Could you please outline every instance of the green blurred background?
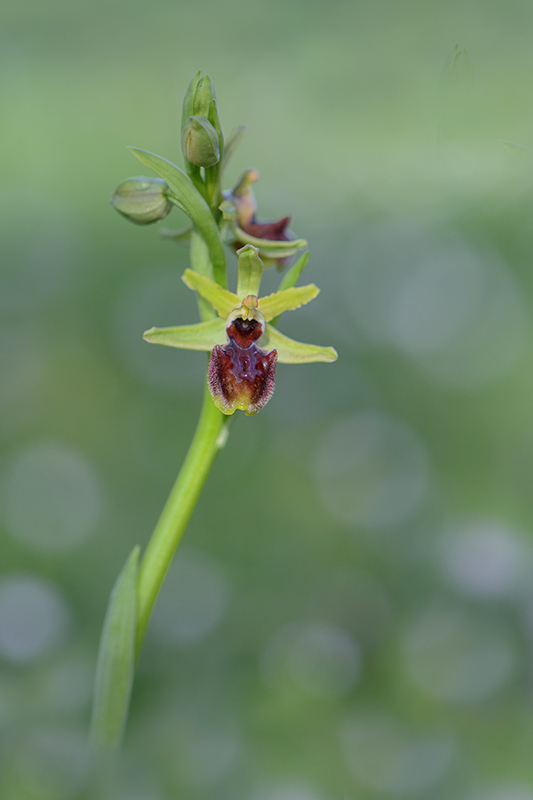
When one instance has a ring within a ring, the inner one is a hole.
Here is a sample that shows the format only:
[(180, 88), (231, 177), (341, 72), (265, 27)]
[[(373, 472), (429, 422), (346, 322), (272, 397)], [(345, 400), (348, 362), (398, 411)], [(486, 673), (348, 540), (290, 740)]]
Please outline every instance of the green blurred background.
[[(131, 2), (5, 1), (0, 32), (1, 85), (0, 488), (0, 798), (6, 800), (332, 800), (533, 800), (533, 562), (532, 193), (533, 163), (527, 151), (506, 148), (499, 139), (533, 147), (533, 5), (525, 0), (429, 2), (423, 0)], [(112, 788), (97, 789), (86, 762), (85, 744), (98, 635), (112, 582), (134, 544), (145, 545), (186, 450), (201, 403), (204, 356), (151, 347), (140, 339), (146, 327), (196, 321), (195, 300), (180, 281), (188, 252), (158, 238), (157, 227), (137, 228), (112, 211), (107, 200), (120, 180), (143, 172), (125, 145), (149, 149), (181, 164), (179, 132), (181, 97), (198, 68), (213, 76), (224, 130), (245, 122), (250, 128), (231, 165), (228, 183), (252, 165), (264, 175), (257, 189), (261, 217), (293, 216), (292, 229), (311, 243), (307, 278), (323, 288), (319, 300), (281, 323), (286, 334), (338, 348), (337, 364), (278, 368), (276, 394), (260, 416), (235, 418), (228, 443), (214, 467), (154, 614), (140, 664), (121, 769)], [(452, 74), (442, 72), (455, 43), (469, 50)]]

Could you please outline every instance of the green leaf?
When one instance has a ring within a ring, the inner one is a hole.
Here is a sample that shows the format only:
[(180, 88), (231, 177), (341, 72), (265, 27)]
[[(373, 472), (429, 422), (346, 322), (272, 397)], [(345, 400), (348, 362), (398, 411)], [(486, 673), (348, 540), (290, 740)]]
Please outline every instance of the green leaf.
[(333, 347), (324, 347), (310, 344), (306, 344), (290, 339), (271, 326), (267, 322), (264, 335), (259, 342), (260, 346), (268, 350), (276, 349), (278, 353), (278, 362), (288, 364), (298, 364), (318, 362), (331, 362), (337, 360), (338, 356), (337, 353)]
[(147, 151), (131, 147), (130, 151), (144, 164), (165, 180), (183, 211), (188, 215), (203, 237), (208, 247), (213, 268), (213, 277), (221, 286), (226, 287), (226, 261), (222, 241), (215, 221), (207, 204), (188, 176), (174, 164), (163, 158)]
[[(278, 291), (282, 291), (294, 287), (301, 273), (309, 260), (309, 251), (305, 251), (297, 260), (288, 271), (281, 282)], [(269, 320), (273, 326), (277, 327), (281, 314)]]
[(311, 284), (306, 286), (282, 290), (268, 296), (260, 298), (258, 304), (258, 309), (263, 315), (268, 322), (277, 317), (282, 313), (289, 310), (294, 310), (311, 301), (318, 295), (320, 290), (315, 285)]
[(134, 674), (135, 642), (137, 615), (137, 582), (139, 547), (135, 547), (130, 555), (113, 588), (104, 623), (100, 645), (96, 674), (91, 727), (91, 740), (93, 747), (116, 747), (120, 744), (127, 716)]
[(182, 278), (185, 284), (191, 289), (197, 292), (214, 307), (218, 314), (225, 319), (235, 309), (240, 306), (239, 298), (233, 293), (221, 287), (213, 281), (187, 268)]
[(309, 258), (309, 251), (305, 251), (286, 273), (280, 284), (278, 292), (284, 290), (294, 287), (301, 273), (308, 262)]
[(237, 295), (240, 303), (249, 295), (258, 296), (263, 269), (263, 263), (259, 257), (257, 248), (251, 245), (247, 245), (238, 251), (238, 276)]
[(235, 150), (247, 131), (248, 129), (246, 125), (241, 125), (232, 130), (224, 145), (224, 151), (220, 168), (222, 173), (224, 172)]
[(142, 335), (147, 342), (170, 346), (183, 349), (206, 351), (211, 351), (216, 344), (225, 344), (227, 340), (225, 328), (225, 320), (219, 318), (192, 325), (162, 328), (151, 328)]

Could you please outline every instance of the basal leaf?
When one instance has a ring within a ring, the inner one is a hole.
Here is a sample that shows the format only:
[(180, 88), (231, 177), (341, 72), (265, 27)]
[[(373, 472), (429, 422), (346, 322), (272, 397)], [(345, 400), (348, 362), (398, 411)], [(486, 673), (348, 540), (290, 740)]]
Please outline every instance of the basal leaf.
[(91, 740), (94, 747), (116, 747), (120, 744), (127, 716), (134, 674), (136, 624), (137, 618), (137, 581), (139, 548), (135, 547), (118, 577), (112, 591), (103, 627), (96, 672), (91, 729)]

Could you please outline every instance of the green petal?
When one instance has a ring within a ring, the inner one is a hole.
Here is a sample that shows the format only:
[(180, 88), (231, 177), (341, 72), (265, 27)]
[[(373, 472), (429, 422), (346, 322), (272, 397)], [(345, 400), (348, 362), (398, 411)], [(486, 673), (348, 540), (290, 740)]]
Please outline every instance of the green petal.
[(143, 338), (149, 342), (185, 349), (205, 351), (211, 351), (216, 344), (225, 344), (227, 340), (225, 328), (225, 320), (216, 319), (187, 326), (182, 326), (163, 328), (151, 328), (143, 334)]
[(216, 283), (201, 275), (187, 268), (182, 278), (185, 284), (191, 289), (195, 291), (210, 303), (221, 317), (227, 318), (230, 313), (240, 305), (237, 295), (221, 287)]
[(132, 152), (143, 164), (151, 169), (164, 179), (177, 199), (180, 206), (191, 219), (200, 232), (208, 247), (213, 265), (213, 276), (217, 283), (226, 287), (226, 263), (224, 249), (216, 223), (207, 204), (190, 179), (184, 172), (167, 160), (150, 152), (136, 148), (129, 148)]
[(307, 247), (307, 241), (302, 239), (296, 239), (291, 241), (283, 240), (269, 240), (251, 236), (243, 230), (234, 222), (232, 224), (232, 231), (237, 239), (244, 244), (249, 244), (254, 246), (259, 249), (264, 253), (274, 258), (288, 257), (295, 254), (298, 250)]
[(260, 346), (268, 350), (276, 349), (278, 353), (278, 362), (288, 364), (297, 364), (319, 362), (331, 362), (337, 360), (338, 356), (334, 348), (301, 343), (286, 337), (271, 325), (267, 323), (264, 335), (259, 342)]
[(318, 294), (320, 290), (315, 285), (311, 284), (306, 286), (286, 289), (259, 299), (258, 309), (263, 315), (267, 322), (273, 319), (283, 312), (290, 310), (294, 310), (314, 299)]
[(263, 264), (258, 255), (258, 251), (255, 246), (247, 245), (238, 251), (238, 278), (237, 295), (240, 303), (249, 295), (258, 296), (263, 269)]

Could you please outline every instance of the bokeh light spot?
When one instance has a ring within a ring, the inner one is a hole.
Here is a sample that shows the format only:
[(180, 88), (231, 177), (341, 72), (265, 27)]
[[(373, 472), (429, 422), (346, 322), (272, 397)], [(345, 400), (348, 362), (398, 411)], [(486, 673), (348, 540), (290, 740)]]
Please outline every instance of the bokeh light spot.
[(154, 634), (160, 641), (182, 646), (199, 640), (208, 635), (221, 619), (226, 607), (229, 587), (223, 571), (214, 561), (203, 555), (185, 551), (181, 551), (169, 570), (155, 607), (151, 624)]
[(424, 446), (416, 432), (403, 422), (376, 411), (367, 411), (337, 421), (326, 432), (316, 454), (315, 473), (319, 495), (333, 517), (349, 524), (357, 524), (373, 528), (384, 528), (403, 522), (417, 510), (427, 493), (430, 478), (428, 460)]
[(100, 517), (102, 502), (99, 484), (94, 470), (82, 455), (63, 445), (53, 442), (44, 442), (32, 445), (18, 453), (7, 468), (4, 484), (5, 516), (8, 532), (24, 544), (38, 551), (60, 552), (67, 551), (81, 544), (93, 533)]
[(499, 254), (485, 244), (481, 247), (452, 230), (441, 230), (430, 224), (426, 226), (406, 220), (378, 226), (359, 235), (349, 256), (357, 269), (345, 271), (346, 297), (351, 299), (348, 311), (369, 341), (375, 345), (395, 348), (414, 360), (418, 366), (440, 382), (461, 387), (477, 386), (498, 378), (514, 365), (524, 350), (527, 328), (524, 301), (514, 276)]
[(341, 728), (341, 744), (346, 764), (357, 780), (366, 788), (379, 792), (386, 792), (394, 795), (407, 796), (417, 795), (432, 789), (444, 778), (452, 763), (456, 750), (453, 740), (449, 736), (432, 734), (414, 736), (395, 721), (387, 717), (376, 714), (356, 716), (346, 721)]
[(508, 683), (516, 669), (517, 659), (515, 648), (508, 633), (484, 617), (449, 607), (430, 607), (411, 623), (403, 638), (403, 652), (406, 671), (413, 682), (420, 690), (436, 699), (458, 703), (467, 703), (483, 701), (491, 697)]
[(54, 585), (36, 577), (21, 575), (10, 575), (0, 580), (0, 656), (9, 661), (17, 663), (29, 662), (55, 649), (64, 639), (68, 631), (69, 615), (66, 603)]
[(256, 790), (252, 796), (252, 800), (323, 800), (323, 796), (318, 794), (314, 789), (302, 783), (290, 782), (292, 783), (281, 784), (269, 787), (262, 787)]
[(85, 738), (77, 731), (41, 728), (33, 731), (24, 742), (15, 756), (15, 764), (21, 787), (27, 792), (26, 796), (36, 800), (68, 800), (77, 796), (84, 784), (87, 774), (87, 746)]
[(337, 626), (320, 623), (306, 623), (301, 625), (289, 625), (278, 631), (267, 646), (262, 659), (262, 672), (267, 682), (272, 686), (289, 692), (295, 688), (311, 696), (330, 698), (344, 695), (353, 687), (359, 675), (360, 669), (360, 648), (354, 639), (345, 631)]
[(519, 595), (523, 592), (530, 573), (532, 560), (530, 550), (524, 538), (495, 520), (473, 520), (454, 527), (446, 531), (441, 544), (442, 561), (444, 570), (452, 583), (466, 594), (487, 599)]

